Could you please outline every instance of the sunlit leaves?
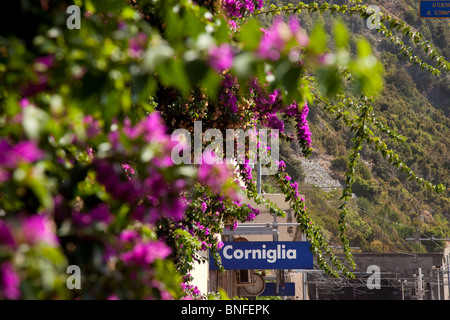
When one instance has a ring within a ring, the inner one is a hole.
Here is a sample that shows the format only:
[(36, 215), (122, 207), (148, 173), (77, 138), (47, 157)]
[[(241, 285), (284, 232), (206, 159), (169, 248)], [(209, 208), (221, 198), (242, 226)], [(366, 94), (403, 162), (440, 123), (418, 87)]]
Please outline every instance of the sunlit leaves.
[(381, 89), (383, 85), (383, 68), (381, 64), (372, 53), (371, 45), (366, 40), (360, 39), (357, 44), (357, 53), (358, 55), (355, 61), (350, 62), (349, 67), (355, 79), (355, 84), (356, 92), (363, 92), (368, 95), (376, 95)]
[(261, 30), (260, 32), (261, 26), (257, 19), (251, 19), (242, 27), (239, 33), (239, 39), (242, 44), (244, 49), (252, 51), (257, 49), (258, 48), (261, 36)]
[(327, 49), (327, 38), (326, 33), (322, 25), (318, 24), (316, 24), (310, 36), (310, 42), (307, 48), (308, 52), (309, 52), (314, 55), (319, 55), (324, 53)]
[(337, 21), (334, 25), (334, 38), (335, 44), (337, 49), (346, 49), (348, 45), (349, 41), (349, 35), (347, 30), (343, 22)]

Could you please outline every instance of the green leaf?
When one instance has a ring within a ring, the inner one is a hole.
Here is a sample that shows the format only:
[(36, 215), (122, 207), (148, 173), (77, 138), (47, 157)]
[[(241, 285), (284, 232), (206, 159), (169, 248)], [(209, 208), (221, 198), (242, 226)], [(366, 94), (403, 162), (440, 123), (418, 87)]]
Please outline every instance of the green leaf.
[(260, 32), (261, 26), (257, 19), (252, 19), (248, 21), (248, 23), (243, 26), (239, 35), (239, 40), (243, 43), (244, 47), (244, 49), (249, 50), (255, 50), (258, 48), (261, 35), (261, 30)]
[(146, 75), (139, 75), (135, 77), (134, 77), (132, 81), (133, 85), (133, 89), (132, 100), (133, 103), (139, 103), (145, 101), (150, 96), (152, 96), (156, 88), (156, 84), (154, 78), (149, 77)]
[(358, 56), (359, 57), (367, 57), (371, 55), (372, 55), (372, 49), (368, 41), (362, 40), (362, 39), (357, 42)]
[(186, 63), (185, 70), (186, 68), (187, 75), (192, 86), (193, 86), (200, 82), (205, 76), (208, 70), (208, 66), (206, 65), (204, 61), (198, 60), (194, 60)]
[(310, 42), (307, 48), (312, 54), (320, 54), (325, 52), (327, 48), (327, 42), (326, 33), (324, 29), (320, 24), (316, 24), (311, 34), (310, 38)]
[(343, 22), (337, 20), (334, 26), (334, 31), (335, 43), (337, 48), (342, 48), (342, 49), (347, 47), (349, 39), (349, 36), (346, 28)]
[(331, 66), (324, 68), (318, 68), (317, 73), (321, 89), (325, 96), (331, 96), (336, 94), (340, 92), (341, 88), (341, 80), (335, 67), (336, 66)]
[(189, 80), (185, 72), (184, 66), (182, 61), (176, 60), (168, 60), (166, 63), (162, 64), (157, 67), (158, 74), (163, 83), (168, 86), (172, 86), (182, 91), (185, 95), (189, 94), (190, 86)]
[(300, 96), (299, 85), (299, 77), (301, 69), (298, 67), (294, 67), (287, 61), (283, 61), (275, 66), (274, 72), (275, 80), (272, 84), (273, 87), (279, 86), (281, 84), (282, 91), (284, 96), (286, 100), (286, 104), (290, 104), (294, 100), (298, 101), (303, 100)]
[(203, 78), (201, 82), (201, 86), (205, 88), (208, 92), (208, 96), (214, 101), (217, 97), (218, 88), (221, 82), (221, 78), (220, 77), (216, 72), (211, 69), (210, 69)]
[(220, 24), (217, 28), (215, 34), (214, 32), (214, 37), (216, 40), (218, 45), (219, 45), (224, 42), (228, 42), (229, 40), (229, 34), (230, 34), (228, 26), (225, 20), (220, 20)]

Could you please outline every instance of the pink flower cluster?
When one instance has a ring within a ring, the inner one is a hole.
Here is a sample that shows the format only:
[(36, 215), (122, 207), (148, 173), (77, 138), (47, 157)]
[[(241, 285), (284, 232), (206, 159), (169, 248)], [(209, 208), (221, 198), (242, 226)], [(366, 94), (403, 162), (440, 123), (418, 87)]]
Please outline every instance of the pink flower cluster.
[[(113, 159), (94, 159), (93, 165), (97, 173), (97, 179), (114, 198), (133, 204), (140, 200), (145, 201), (137, 206), (132, 214), (132, 218), (149, 223), (153, 223), (162, 216), (168, 217), (177, 221), (183, 218), (186, 206), (180, 195), (186, 186), (185, 179), (169, 180), (161, 172), (172, 165), (171, 152), (175, 142), (171, 141), (166, 128), (158, 112), (156, 112), (149, 115), (134, 125), (126, 119), (122, 131), (113, 131), (109, 133), (109, 139), (114, 149), (120, 156), (129, 158), (135, 157), (137, 152), (141, 152), (141, 145), (153, 145), (156, 152), (145, 167), (145, 171), (139, 173), (128, 163), (117, 164)], [(132, 143), (128, 148), (122, 145), (120, 141), (121, 132)], [(214, 181), (203, 179), (205, 183), (211, 182), (215, 186), (223, 180)], [(108, 217), (104, 213), (102, 221)]]
[(36, 145), (33, 141), (21, 141), (15, 144), (12, 144), (6, 140), (0, 140), (0, 153), (3, 157), (0, 157), (0, 182), (7, 181), (10, 177), (10, 170), (17, 168), (20, 163), (30, 163), (34, 162), (43, 158), (44, 154)]
[(225, 74), (221, 87), (221, 91), (219, 95), (219, 98), (223, 105), (229, 109), (233, 113), (237, 113), (238, 109), (238, 101), (237, 97), (238, 93), (239, 85), (234, 77), (229, 74)]
[(250, 84), (250, 92), (252, 93), (252, 97), (255, 104), (255, 109), (257, 116), (261, 123), (269, 128), (273, 129), (277, 129), (281, 132), (284, 132), (284, 122), (278, 118), (277, 112), (282, 111), (282, 98), (280, 90), (275, 90), (271, 92), (267, 92), (267, 86), (263, 86), (259, 83), (257, 79), (253, 79)]
[(40, 242), (43, 242), (51, 246), (55, 246), (59, 245), (59, 240), (55, 233), (55, 229), (54, 225), (53, 220), (47, 217), (42, 215), (34, 214), (34, 215), (20, 219), (21, 223), (20, 224), (27, 243), (34, 245)]
[(48, 89), (49, 85), (48, 86), (49, 77), (48, 73), (49, 69), (53, 67), (55, 62), (55, 57), (51, 53), (50, 55), (42, 56), (38, 57), (34, 60), (33, 67), (34, 74), (37, 81), (32, 81), (22, 88), (22, 95), (26, 97), (31, 96)]
[(214, 193), (218, 194), (222, 193), (234, 199), (236, 196), (234, 189), (224, 189), (224, 187), (232, 179), (231, 172), (226, 163), (215, 163), (210, 160), (203, 160), (198, 169), (198, 182), (207, 187)]
[(275, 90), (272, 92), (267, 92), (267, 86), (261, 86), (257, 79), (256, 79), (251, 82), (250, 86), (250, 90), (252, 94), (255, 105), (255, 111), (262, 113), (270, 113), (279, 111), (282, 107), (282, 98), (280, 90)]
[(12, 263), (7, 262), (3, 262), (0, 266), (0, 299), (4, 299), (4, 298), (12, 300), (16, 300), (21, 297), (20, 288), (20, 279), (13, 267)]
[(267, 115), (265, 120), (266, 124), (266, 126), (272, 129), (276, 129), (280, 131), (280, 132), (284, 132), (284, 122), (280, 119), (278, 117), (276, 113), (271, 113)]
[(210, 229), (207, 227), (206, 227), (198, 222), (195, 223), (195, 224), (198, 229), (203, 232), (205, 236), (209, 235), (210, 233)]
[(18, 144), (12, 145), (4, 140), (0, 140), (0, 153), (4, 156), (0, 158), (0, 165), (9, 168), (15, 168), (18, 164), (22, 162), (29, 163), (39, 160), (43, 157), (43, 151), (39, 150), (34, 142), (28, 141), (23, 141), (16, 143)]
[[(116, 199), (122, 199), (132, 204), (142, 198), (147, 199), (146, 204), (142, 204), (136, 207), (132, 214), (134, 219), (148, 223), (153, 223), (159, 218), (163, 216), (171, 218), (177, 221), (183, 218), (186, 206), (180, 195), (185, 185), (183, 179), (172, 184), (165, 180), (161, 174), (155, 171), (143, 181), (133, 178), (125, 178), (123, 172), (114, 169), (114, 166), (105, 160), (97, 160), (97, 180), (104, 185), (106, 190)], [(111, 220), (106, 207), (101, 207), (89, 212), (87, 216), (74, 216), (76, 220), (82, 223), (93, 220), (101, 221), (107, 223)]]
[(209, 51), (209, 59), (208, 61), (210, 66), (216, 70), (216, 71), (221, 72), (232, 67), (233, 63), (233, 51), (231, 45), (224, 43), (219, 46), (212, 47)]
[(12, 249), (16, 248), (17, 245), (21, 243), (26, 243), (29, 245), (35, 245), (39, 243), (44, 243), (50, 246), (55, 246), (59, 245), (59, 240), (55, 233), (55, 228), (53, 224), (53, 220), (44, 215), (36, 214), (30, 216), (20, 215), (17, 220), (16, 224), (10, 224), (0, 219), (0, 246), (6, 246)]
[(126, 118), (123, 129), (123, 132), (129, 139), (134, 140), (142, 138), (145, 142), (149, 143), (154, 142), (160, 142), (164, 143), (170, 141), (170, 136), (168, 136), (167, 128), (164, 123), (159, 113), (155, 112), (150, 114), (146, 117), (133, 126), (130, 120)]
[(185, 295), (186, 296), (181, 299), (186, 300), (194, 300), (200, 298), (201, 294), (201, 291), (197, 288), (199, 287), (189, 284), (193, 279), (192, 275), (191, 274), (187, 274), (183, 277), (183, 281), (180, 285)]
[[(293, 188), (294, 192), (294, 197), (296, 200), (299, 196), (300, 195), (298, 189), (298, 183), (296, 182), (292, 183), (289, 185)], [(300, 200), (303, 201), (305, 200)]]
[[(34, 246), (42, 244), (48, 246), (55, 247), (59, 245), (59, 240), (55, 233), (55, 229), (52, 220), (46, 216), (35, 214), (30, 216), (20, 215), (15, 223), (10, 223), (0, 218), (0, 244), (3, 254), (7, 251), (13, 253), (20, 244), (26, 244), (29, 246)], [(18, 299), (21, 297), (20, 286), (20, 279), (12, 263), (6, 261), (0, 264), (0, 299)]]
[(223, 0), (222, 5), (226, 13), (230, 17), (242, 18), (244, 15), (253, 13), (256, 10), (261, 10), (263, 4), (263, 0)]
[[(188, 294), (188, 297), (193, 298), (191, 295), (198, 296), (202, 295), (201, 294), (201, 293), (197, 286), (191, 285), (187, 283), (183, 282), (182, 284), (181, 282), (181, 287), (184, 292)], [(184, 300), (188, 300), (190, 298), (184, 298)]]
[(136, 244), (131, 250), (126, 252), (121, 255), (121, 259), (127, 264), (133, 264), (145, 267), (147, 267), (157, 259), (164, 259), (170, 254), (171, 250), (164, 242), (159, 241), (157, 242), (140, 242)]
[(146, 34), (143, 32), (139, 32), (136, 36), (128, 39), (128, 54), (131, 58), (136, 59), (143, 57), (145, 48), (146, 48), (148, 38)]
[(283, 53), (293, 56), (297, 53), (299, 49), (308, 45), (309, 39), (305, 31), (301, 29), (298, 19), (294, 17), (290, 17), (289, 23), (285, 23), (281, 18), (276, 18), (271, 27), (267, 30), (263, 30), (263, 36), (260, 42), (257, 53), (261, 58), (275, 61), (279, 59)]
[(113, 216), (110, 212), (108, 207), (106, 203), (102, 203), (97, 206), (86, 213), (82, 213), (74, 210), (72, 212), (72, 219), (75, 224), (82, 226), (88, 226), (95, 222), (99, 222), (103, 223), (107, 225), (112, 222)]
[(304, 105), (300, 112), (297, 103), (294, 103), (287, 107), (285, 111), (287, 115), (292, 117), (296, 120), (297, 124), (297, 137), (302, 148), (303, 154), (306, 156), (310, 154), (312, 149), (311, 148), (311, 134), (308, 123), (307, 118), (308, 112), (309, 114), (309, 109), (307, 104)]
[(127, 202), (132, 203), (141, 196), (140, 190), (137, 185), (125, 177), (123, 169), (119, 165), (115, 165), (107, 159), (94, 159), (93, 164), (97, 174), (97, 181), (105, 186), (106, 191), (112, 195), (116, 199), (123, 200)]
[(127, 230), (122, 231), (118, 238), (121, 246), (128, 248), (130, 248), (119, 254), (121, 260), (128, 265), (136, 265), (144, 267), (147, 267), (157, 259), (164, 259), (171, 254), (171, 250), (163, 241), (153, 241), (143, 240), (139, 233), (135, 230)]
[(247, 205), (250, 210), (250, 211), (246, 219), (248, 221), (254, 220), (256, 217), (257, 216), (260, 214), (260, 210), (256, 208), (253, 208), (249, 205)]

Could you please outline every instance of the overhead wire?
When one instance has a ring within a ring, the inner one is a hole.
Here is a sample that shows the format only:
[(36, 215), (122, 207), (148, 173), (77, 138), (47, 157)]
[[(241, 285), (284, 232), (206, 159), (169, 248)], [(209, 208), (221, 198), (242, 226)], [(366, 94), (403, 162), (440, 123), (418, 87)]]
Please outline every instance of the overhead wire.
[[(364, 209), (356, 204), (355, 205), (356, 209), (368, 215), (376, 218), (385, 220), (386, 221), (395, 225), (413, 229), (418, 232), (429, 238), (436, 245), (442, 249), (444, 249), (441, 245), (434, 240), (433, 237), (429, 237), (424, 231), (416, 227), (402, 223), (394, 221), (388, 218), (379, 216)], [(295, 166), (290, 163), (283, 155), (279, 154), (280, 157), (283, 158), (284, 162), (285, 162), (295, 170), (297, 170)], [(333, 188), (337, 189), (339, 188), (335, 186), (333, 187), (322, 187), (318, 186), (313, 188), (317, 188), (321, 189), (324, 188)], [(339, 199), (338, 197), (332, 194), (331, 195), (337, 199)], [(405, 244), (407, 243), (405, 239)], [(300, 188), (304, 188), (306, 187), (302, 187)]]

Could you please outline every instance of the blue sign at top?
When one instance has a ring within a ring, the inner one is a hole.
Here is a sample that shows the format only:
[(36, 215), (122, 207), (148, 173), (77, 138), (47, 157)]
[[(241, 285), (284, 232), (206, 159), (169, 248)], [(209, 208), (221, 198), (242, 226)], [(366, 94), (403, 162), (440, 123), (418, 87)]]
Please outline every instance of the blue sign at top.
[(425, 1), (420, 1), (420, 17), (423, 18), (450, 18), (450, 1), (448, 0), (437, 0), (439, 1), (432, 0), (429, 0)]
[[(313, 269), (313, 255), (310, 249), (310, 243), (306, 241), (297, 242), (295, 241), (271, 242), (262, 242), (257, 241), (253, 242), (224, 242), (223, 248), (219, 251), (224, 269), (231, 270), (266, 269)], [(210, 269), (217, 269), (212, 255), (210, 255)]]

